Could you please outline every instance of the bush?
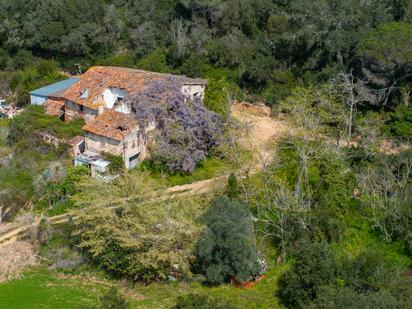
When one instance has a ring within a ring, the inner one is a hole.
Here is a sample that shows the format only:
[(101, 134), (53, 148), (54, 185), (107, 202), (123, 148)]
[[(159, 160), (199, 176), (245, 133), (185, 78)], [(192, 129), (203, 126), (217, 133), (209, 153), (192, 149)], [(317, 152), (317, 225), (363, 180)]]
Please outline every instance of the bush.
[(317, 297), (320, 287), (332, 283), (336, 275), (336, 261), (332, 253), (325, 242), (312, 244), (306, 241), (302, 241), (297, 246), (295, 253), (295, 262), (290, 271), (283, 274), (279, 280), (279, 288), (278, 295), (282, 302), (289, 308), (302, 308)]
[(354, 308), (359, 309), (370, 308), (385, 309), (389, 308), (398, 309), (403, 309), (410, 308), (410, 296), (412, 292), (412, 283), (410, 278), (398, 278), (389, 285), (376, 292), (368, 293), (360, 293), (352, 288), (348, 287), (340, 287), (333, 285), (324, 286), (320, 288), (317, 299), (314, 302), (307, 306), (308, 308), (327, 309), (331, 308), (338, 309)]
[(226, 189), (226, 193), (227, 195), (230, 199), (234, 199), (238, 198), (239, 194), (240, 194), (240, 190), (236, 176), (234, 173), (231, 173), (228, 180), (228, 184)]
[(389, 119), (386, 124), (384, 129), (389, 132), (392, 136), (396, 137), (402, 140), (412, 140), (412, 104), (407, 107), (403, 106), (399, 106), (395, 111), (396, 112), (391, 113)]
[[(16, 94), (16, 103), (20, 106), (26, 105), (29, 101), (29, 97), (28, 93), (33, 90), (47, 85), (56, 82), (65, 78), (65, 76), (60, 74), (57, 65), (55, 61), (49, 60), (42, 60), (37, 63), (33, 65), (24, 63), (24, 70), (22, 66), (20, 70), (16, 71), (11, 75), (10, 82), (10, 87)], [(13, 59), (17, 61), (18, 57)]]
[(339, 277), (345, 282), (347, 286), (352, 287), (355, 291), (366, 294), (379, 291), (381, 287), (386, 285), (394, 279), (396, 275), (396, 269), (390, 269), (388, 265), (385, 265), (385, 260), (380, 252), (368, 251), (365, 250), (359, 253), (359, 255), (354, 259), (348, 259), (341, 264)]
[[(345, 256), (338, 260), (325, 242), (319, 243), (302, 242), (298, 244), (294, 255), (295, 261), (291, 269), (282, 275), (279, 281), (279, 288), (278, 295), (287, 308), (406, 308), (405, 295), (409, 294), (409, 289), (402, 279), (396, 277), (397, 273), (395, 269), (388, 264), (379, 252), (363, 251), (355, 258)], [(398, 289), (397, 281), (401, 284)]]
[(256, 248), (251, 214), (246, 206), (237, 201), (231, 200), (226, 196), (222, 196), (214, 199), (210, 208), (201, 218), (201, 222), (207, 226), (196, 243), (195, 252), (197, 259), (197, 270), (206, 276), (208, 282), (215, 284), (226, 282), (235, 277), (241, 281), (247, 281), (256, 276), (262, 274), (261, 257)]
[(190, 265), (194, 258), (192, 251), (195, 239), (198, 234), (198, 228), (187, 213), (187, 209), (178, 204), (169, 205), (164, 203), (143, 205), (139, 204), (137, 208), (134, 200), (133, 210), (122, 209), (115, 212), (107, 209), (89, 209), (81, 213), (75, 223), (73, 235), (78, 239), (78, 246), (98, 265), (114, 276), (127, 278), (134, 281), (151, 282), (157, 280), (165, 280), (171, 277), (191, 277)]
[(110, 162), (109, 169), (110, 173), (115, 174), (117, 174), (123, 171), (124, 169), (124, 162), (122, 157), (108, 153), (104, 153), (103, 155), (106, 160)]
[(98, 305), (98, 309), (124, 309), (128, 308), (128, 303), (124, 297), (119, 292), (117, 288), (113, 287), (112, 287), (108, 292), (99, 299), (101, 303), (99, 307)]
[(382, 291), (377, 293), (365, 294), (358, 293), (350, 288), (341, 288), (331, 285), (321, 287), (319, 290), (318, 296), (316, 300), (308, 306), (309, 308), (324, 309), (328, 309), (332, 308), (337, 309), (345, 309), (350, 308), (357, 309), (372, 308), (376, 309), (397, 308), (407, 308), (405, 307), (399, 307), (396, 298), (387, 291)]
[(85, 122), (81, 119), (77, 119), (68, 123), (60, 121), (57, 117), (46, 115), (42, 106), (29, 105), (20, 115), (13, 118), (10, 122), (8, 140), (12, 143), (19, 143), (23, 140), (28, 140), (32, 145), (37, 139), (37, 134), (41, 132), (47, 133), (57, 137), (69, 139), (77, 135), (83, 135), (83, 131), (82, 128)]

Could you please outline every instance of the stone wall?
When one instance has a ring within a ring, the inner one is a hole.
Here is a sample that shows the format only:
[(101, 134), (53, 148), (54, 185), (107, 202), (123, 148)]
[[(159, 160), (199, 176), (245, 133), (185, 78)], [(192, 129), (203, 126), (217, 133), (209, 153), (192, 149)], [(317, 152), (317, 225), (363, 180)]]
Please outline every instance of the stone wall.
[(186, 97), (191, 99), (192, 101), (195, 96), (197, 97), (200, 97), (202, 101), (204, 99), (205, 89), (205, 85), (201, 84), (197, 85), (198, 84), (191, 84), (189, 85), (184, 85), (181, 87), (181, 91)]
[(88, 132), (85, 133), (85, 150), (97, 153), (109, 153), (123, 158), (126, 168), (129, 168), (129, 159), (137, 155), (138, 155), (138, 164), (149, 155), (147, 147), (148, 143), (151, 139), (155, 125), (153, 122), (146, 130), (147, 131), (143, 134), (138, 126), (128, 134), (125, 137), (122, 141), (120, 141)]
[(97, 110), (93, 109), (83, 106), (83, 111), (81, 106), (82, 105), (80, 105), (66, 99), (65, 104), (65, 121), (70, 121), (76, 118), (83, 118), (86, 122), (90, 121), (95, 118), (98, 114)]
[(115, 155), (119, 156), (123, 156), (123, 142), (106, 137), (94, 134), (89, 132), (85, 132), (85, 147), (86, 151), (89, 151), (97, 153), (101, 153), (106, 152)]

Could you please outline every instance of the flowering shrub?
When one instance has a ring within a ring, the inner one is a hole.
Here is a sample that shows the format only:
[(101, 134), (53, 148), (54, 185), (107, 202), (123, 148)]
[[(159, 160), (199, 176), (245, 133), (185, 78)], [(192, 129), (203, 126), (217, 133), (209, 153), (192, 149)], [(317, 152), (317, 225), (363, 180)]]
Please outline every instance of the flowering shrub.
[(209, 150), (219, 143), (219, 138), (222, 134), (222, 122), (219, 115), (206, 109), (199, 98), (192, 101), (188, 100), (180, 91), (179, 82), (176, 77), (171, 77), (166, 81), (156, 81), (147, 86), (145, 90), (137, 94), (131, 94), (125, 100), (131, 105), (132, 109), (137, 116), (142, 130), (151, 122), (155, 122), (157, 126), (155, 137), (155, 142), (152, 151), (152, 156), (154, 160), (162, 165), (166, 165), (171, 172), (192, 172), (195, 168), (197, 162), (204, 160)]

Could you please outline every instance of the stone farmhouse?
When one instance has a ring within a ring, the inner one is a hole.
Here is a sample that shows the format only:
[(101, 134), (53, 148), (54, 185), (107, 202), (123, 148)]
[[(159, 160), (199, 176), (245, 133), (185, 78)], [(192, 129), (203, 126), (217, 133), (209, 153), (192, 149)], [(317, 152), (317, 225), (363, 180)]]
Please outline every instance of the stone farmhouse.
[(122, 157), (126, 168), (130, 169), (135, 167), (148, 155), (147, 148), (151, 133), (157, 128), (155, 122), (142, 128), (137, 117), (124, 99), (129, 94), (137, 94), (143, 91), (155, 81), (172, 81), (179, 86), (181, 92), (186, 98), (191, 100), (197, 97), (203, 100), (206, 84), (205, 80), (188, 78), (184, 76), (171, 75), (126, 68), (97, 66), (91, 68), (81, 76), (69, 79), (31, 92), (31, 103), (44, 106), (46, 113), (56, 116), (65, 121), (70, 121), (76, 118), (83, 118), (87, 124), (83, 127), (84, 137), (75, 137), (75, 164), (88, 166), (92, 174), (106, 174), (109, 163), (103, 158), (102, 153), (108, 153)]

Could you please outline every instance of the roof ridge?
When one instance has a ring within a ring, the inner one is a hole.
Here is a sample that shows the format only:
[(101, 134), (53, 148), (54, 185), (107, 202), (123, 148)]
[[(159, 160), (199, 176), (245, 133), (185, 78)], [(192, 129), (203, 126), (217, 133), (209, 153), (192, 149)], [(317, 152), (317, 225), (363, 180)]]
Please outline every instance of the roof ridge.
[(190, 80), (196, 80), (207, 81), (201, 78), (195, 78), (187, 77), (186, 75), (180, 74), (167, 73), (150, 71), (137, 68), (122, 67), (116, 66), (107, 66), (97, 65), (95, 66), (91, 66), (86, 72), (90, 71), (88, 70), (96, 71), (100, 69), (110, 69), (125, 70), (134, 72), (139, 73), (141, 73), (149, 75), (155, 75), (171, 77), (182, 78)]

